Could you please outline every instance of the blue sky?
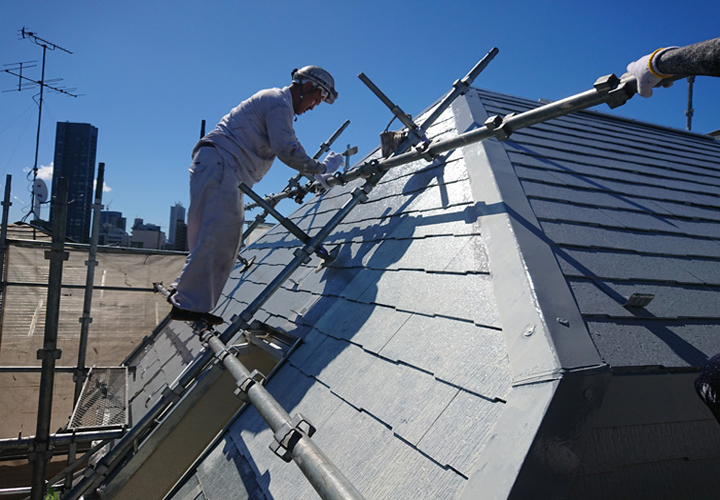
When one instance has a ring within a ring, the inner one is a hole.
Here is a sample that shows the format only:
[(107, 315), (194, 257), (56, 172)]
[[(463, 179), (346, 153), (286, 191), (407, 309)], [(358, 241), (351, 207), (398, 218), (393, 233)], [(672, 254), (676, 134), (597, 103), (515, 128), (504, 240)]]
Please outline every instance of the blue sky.
[[(97, 161), (106, 163), (104, 206), (123, 212), (130, 225), (136, 216), (167, 230), (170, 208), (177, 201), (188, 207), (188, 170), (191, 149), (199, 137), (201, 120), (206, 120), (208, 130), (242, 100), (262, 88), (287, 86), (292, 68), (310, 64), (321, 65), (333, 73), (340, 96), (334, 106), (322, 105), (297, 120), (296, 133), (310, 155), (348, 118), (352, 123), (335, 145), (338, 151), (350, 144), (361, 149), (357, 159), (373, 150), (393, 115), (356, 76), (362, 71), (405, 112), (416, 115), (441, 96), (494, 46), (499, 54), (475, 82), (476, 86), (525, 98), (555, 100), (589, 89), (597, 77), (610, 73), (623, 74), (627, 63), (662, 46), (683, 45), (719, 36), (720, 4), (717, 0), (692, 1), (607, 0), (603, 2), (553, 1), (319, 1), (139, 1), (107, 2), (68, 0), (60, 2), (4, 0), (0, 3), (0, 64), (38, 60), (38, 66), (25, 74), (39, 81), (43, 49), (18, 35), (22, 27), (74, 53), (47, 51), (46, 79), (63, 78), (59, 85), (77, 89), (77, 98), (46, 92), (40, 133), (39, 168), (52, 166), (56, 121), (91, 123), (99, 129)], [(31, 208), (27, 172), (34, 163), (38, 113), (33, 90), (0, 93), (0, 182), (3, 192), (6, 174), (12, 174), (13, 203), (10, 221), (20, 220)], [(645, 100), (638, 96), (613, 112), (605, 105), (597, 110), (684, 130), (688, 86), (683, 80)], [(693, 131), (704, 132), (720, 129), (720, 78), (699, 77), (695, 82)], [(263, 195), (280, 191), (295, 172), (278, 161), (254, 190)], [(11, 90), (18, 79), (0, 72), (0, 90)], [(288, 200), (279, 207), (286, 213), (296, 205)]]

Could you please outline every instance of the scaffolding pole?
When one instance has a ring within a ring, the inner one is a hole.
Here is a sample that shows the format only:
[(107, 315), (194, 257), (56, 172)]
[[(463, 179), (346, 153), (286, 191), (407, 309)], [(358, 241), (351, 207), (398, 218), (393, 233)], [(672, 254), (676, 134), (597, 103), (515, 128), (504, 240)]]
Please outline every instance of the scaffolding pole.
[(85, 380), (87, 375), (87, 370), (85, 366), (86, 361), (87, 345), (89, 330), (89, 324), (92, 323), (91, 311), (93, 290), (95, 273), (95, 269), (98, 264), (97, 259), (97, 250), (99, 237), (100, 223), (100, 212), (102, 208), (102, 192), (104, 180), (104, 172), (105, 164), (101, 162), (98, 167), (98, 174), (96, 182), (96, 193), (93, 207), (93, 221), (88, 259), (85, 263), (87, 267), (85, 292), (84, 296), (83, 313), (79, 320), (81, 324), (81, 328), (76, 371), (74, 378), (75, 386), (73, 405), (77, 404)]
[[(328, 186), (342, 185), (359, 178), (367, 178), (377, 172), (383, 172), (395, 167), (423, 159), (427, 160), (446, 152), (471, 144), (494, 138), (504, 141), (515, 131), (575, 112), (585, 110), (601, 104), (607, 104), (612, 108), (621, 106), (636, 93), (636, 80), (631, 74), (625, 74), (621, 79), (612, 74), (599, 78), (595, 83), (593, 89), (539, 107), (522, 113), (509, 115), (503, 118), (498, 116), (490, 117), (482, 127), (446, 140), (431, 144), (427, 148), (410, 151), (381, 160), (371, 160), (345, 173), (335, 175), (327, 180)], [(297, 196), (299, 188), (275, 195), (270, 199), (266, 198), (267, 202), (276, 203), (282, 198)], [(679, 76), (667, 80), (673, 80), (684, 77)]]
[(5, 305), (5, 288), (6, 283), (5, 268), (6, 261), (8, 257), (7, 230), (10, 208), (12, 204), (10, 201), (11, 193), (11, 184), (12, 176), (7, 173), (6, 178), (4, 198), (2, 204), (3, 209), (2, 214), (2, 225), (0, 228), (0, 346), (2, 343), (2, 328)]
[(203, 336), (203, 340), (210, 348), (236, 381), (238, 388), (238, 395), (251, 403), (273, 431), (276, 443), (271, 449), (287, 462), (293, 459), (321, 498), (328, 500), (355, 499), (363, 499), (362, 495), (347, 479), (314, 442), (310, 437), (314, 432), (312, 425), (299, 414), (292, 418), (272, 396), (259, 381), (257, 372), (251, 373), (229, 350), (213, 331), (208, 331)]
[[(189, 385), (204, 371), (205, 367), (214, 357), (210, 349), (206, 349), (186, 370), (172, 389), (169, 388), (157, 403), (141, 420), (97, 465), (94, 471), (89, 471), (81, 481), (66, 496), (66, 500), (76, 500), (86, 491), (97, 488), (151, 426), (155, 425), (162, 414), (166, 412), (172, 404), (180, 399)], [(260, 308), (301, 265), (310, 261), (312, 255), (316, 253), (321, 244), (358, 204), (367, 200), (367, 195), (377, 184), (388, 170), (370, 173), (364, 185), (353, 190), (351, 198), (319, 232), (305, 243), (304, 247), (297, 249), (293, 260), (240, 315), (233, 316), (232, 322), (217, 339), (223, 344), (228, 344), (240, 330), (249, 328), (249, 323)], [(453, 100), (466, 90), (460, 85), (456, 85), (451, 98), (447, 98), (442, 102), (443, 110), (450, 106)], [(471, 72), (476, 76), (488, 64), (483, 62), (493, 58), (498, 49), (493, 49)], [(412, 147), (413, 143), (406, 141), (397, 152), (401, 152)], [(441, 110), (430, 117), (434, 120), (441, 115)], [(471, 81), (470, 74), (464, 78), (468, 86)], [(429, 120), (422, 124), (427, 128), (431, 124)], [(347, 173), (353, 174), (354, 170)]]
[(61, 352), (57, 347), (57, 329), (59, 317), (63, 262), (68, 259), (68, 253), (63, 249), (66, 231), (68, 184), (67, 178), (60, 178), (54, 204), (54, 220), (51, 250), (46, 253), (46, 259), (50, 260), (46, 314), (43, 348), (38, 350), (37, 355), (42, 362), (37, 421), (37, 429), (33, 449), (28, 456), (33, 465), (31, 500), (42, 500), (45, 495), (45, 477), (48, 462), (52, 456), (50, 442), (50, 426), (51, 422), (55, 361), (61, 357)]
[(694, 114), (693, 103), (693, 87), (695, 79), (695, 76), (687, 76), (688, 88), (688, 96), (686, 113), (686, 129), (691, 132), (692, 126), (692, 118)]
[[(82, 315), (79, 319), (81, 328), (78, 352), (77, 365), (74, 375), (75, 387), (74, 391), (73, 406), (77, 405), (87, 376), (86, 360), (89, 326), (93, 320), (91, 314), (95, 269), (98, 264), (97, 257), (97, 251), (100, 228), (100, 213), (102, 209), (102, 193), (104, 182), (104, 174), (105, 164), (101, 161), (98, 166), (98, 175), (96, 181), (96, 192), (93, 207), (93, 221), (89, 248), (88, 259), (85, 263), (87, 267), (83, 309)], [(68, 452), (68, 466), (74, 462), (77, 449), (76, 443), (71, 443)], [(69, 472), (65, 479), (65, 489), (70, 489), (72, 485), (72, 472)]]
[[(76, 431), (65, 433), (52, 434), (48, 436), (48, 442), (54, 446), (88, 442), (100, 440), (106, 440), (117, 439), (125, 434), (125, 429), (116, 429), (114, 430), (80, 431)], [(19, 449), (32, 449), (36, 438), (32, 436), (27, 437), (0, 439), (0, 450)]]
[[(295, 258), (286, 267), (240, 315), (233, 316), (231, 324), (218, 336), (213, 335), (212, 343), (218, 342), (217, 349), (222, 350), (222, 346), (230, 343), (240, 330), (249, 328), (250, 322), (259, 309), (286, 280), (303, 264), (309, 261), (320, 245), (357, 205), (367, 200), (369, 194), (389, 169), (422, 159), (432, 158), (442, 153), (474, 143), (493, 138), (505, 140), (513, 131), (604, 103), (614, 108), (623, 104), (636, 93), (636, 80), (626, 73), (621, 80), (613, 74), (600, 78), (590, 90), (524, 113), (504, 117), (492, 117), (486, 121), (485, 125), (475, 130), (415, 151), (403, 152), (414, 146), (409, 142), (399, 148), (396, 154), (384, 160), (372, 160), (344, 174), (337, 174), (329, 179), (329, 185), (343, 184), (358, 178), (365, 178), (367, 182), (351, 191), (351, 198), (320, 231), (295, 252)], [(156, 405), (116, 445), (66, 496), (66, 500), (76, 500), (87, 490), (98, 487), (138, 442), (161, 418), (171, 406), (181, 398), (187, 389), (205, 369), (215, 356), (213, 349), (206, 349), (186, 370), (179, 378), (173, 388), (168, 387)], [(298, 188), (264, 199), (270, 204), (307, 192)], [(446, 108), (451, 105), (454, 98), (466, 92), (471, 82), (464, 80), (467, 85), (457, 85), (452, 93), (455, 97), (443, 100), (442, 105)], [(440, 115), (440, 111), (432, 114), (434, 120)], [(479, 63), (475, 68), (484, 69), (485, 65)], [(492, 50), (486, 57), (495, 56)], [(426, 122), (423, 129), (431, 124)]]

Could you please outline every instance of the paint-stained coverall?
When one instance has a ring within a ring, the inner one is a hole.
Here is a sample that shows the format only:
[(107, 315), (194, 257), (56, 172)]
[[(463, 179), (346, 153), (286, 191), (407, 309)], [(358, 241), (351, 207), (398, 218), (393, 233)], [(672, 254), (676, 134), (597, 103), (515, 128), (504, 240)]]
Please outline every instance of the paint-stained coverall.
[(222, 119), (218, 125), (195, 146), (190, 171), (190, 205), (188, 211), (188, 243), (190, 252), (180, 275), (172, 285), (176, 291), (170, 298), (171, 303), (181, 309), (206, 313), (216, 306), (228, 277), (234, 266), (241, 244), (244, 219), (243, 196), (238, 186), (243, 182), (250, 187), (267, 173), (276, 157), (289, 166), (305, 174), (311, 175), (325, 172), (325, 165), (309, 157), (295, 135), (293, 124), (294, 112), (290, 87), (262, 90), (241, 103)]

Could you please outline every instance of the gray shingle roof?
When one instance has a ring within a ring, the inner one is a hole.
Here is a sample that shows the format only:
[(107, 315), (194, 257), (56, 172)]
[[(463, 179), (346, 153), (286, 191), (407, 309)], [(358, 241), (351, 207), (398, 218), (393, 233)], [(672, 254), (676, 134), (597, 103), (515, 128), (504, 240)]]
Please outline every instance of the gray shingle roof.
[[(720, 229), (718, 225), (720, 181), (720, 144), (709, 137), (639, 124), (586, 111), (518, 131), (504, 144), (535, 214), (560, 263), (603, 360), (613, 366), (661, 365), (669, 367), (700, 366), (718, 350), (719, 342)], [(507, 104), (515, 99), (486, 95), (483, 101), (491, 112), (502, 114), (514, 109)], [(644, 310), (622, 307), (632, 293), (650, 293), (656, 297)]]
[[(598, 383), (607, 384), (607, 368), (666, 366), (682, 370), (696, 367), (719, 349), (717, 296), (719, 260), (717, 188), (720, 177), (720, 144), (700, 135), (650, 126), (586, 111), (516, 132), (505, 143), (493, 140), (456, 150), (431, 163), (421, 161), (393, 169), (362, 204), (324, 242), (328, 249), (340, 248), (336, 262), (321, 269), (317, 257), (298, 269), (254, 318), (303, 340), (266, 385), (289, 414), (302, 413), (319, 429), (313, 439), (366, 498), (456, 498), (479, 490), (498, 497), (508, 496), (564, 376), (579, 373), (605, 373), (590, 385), (561, 391), (563, 395), (597, 408), (602, 398), (588, 396)], [(296, 467), (284, 463), (268, 450), (273, 435), (253, 407), (239, 414), (188, 476), (173, 498), (210, 498), (241, 480), (250, 498), (316, 498), (315, 493)], [(232, 274), (217, 312), (228, 320), (251, 303), (293, 258), (300, 241), (278, 225), (243, 251), (256, 259), (250, 269)], [(157, 343), (132, 362), (145, 380), (136, 381), (133, 408), (139, 418), (158, 397), (162, 384), (175, 379), (200, 348), (186, 325), (173, 322), (160, 331)], [(431, 138), (452, 135), (478, 126), (489, 115), (522, 111), (537, 106), (530, 101), (475, 89), (457, 101), (429, 131)], [(290, 217), (299, 227), (313, 235), (332, 217), (362, 180), (357, 180), (308, 201)], [(656, 296), (644, 310), (622, 307), (626, 299), (636, 291)]]

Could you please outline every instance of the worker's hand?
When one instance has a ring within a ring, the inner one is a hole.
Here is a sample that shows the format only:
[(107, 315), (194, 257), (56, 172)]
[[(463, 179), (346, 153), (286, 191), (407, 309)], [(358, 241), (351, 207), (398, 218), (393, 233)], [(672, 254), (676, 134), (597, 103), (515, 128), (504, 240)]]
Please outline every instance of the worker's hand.
[[(666, 48), (658, 51), (656, 51), (628, 64), (627, 71), (635, 77), (637, 81), (637, 86), (638, 94), (646, 98), (652, 96), (653, 92), (653, 87), (657, 86), (664, 78), (657, 75), (659, 74), (653, 61), (661, 52), (670, 49)], [(672, 82), (663, 83), (664, 88), (672, 85)], [(652, 64), (653, 71), (650, 70)]]
[(343, 161), (343, 156), (335, 152), (330, 151), (323, 162), (325, 169), (324, 173), (329, 174), (333, 173), (342, 165)]
[(326, 191), (330, 189), (330, 187), (328, 184), (327, 180), (333, 176), (333, 174), (331, 173), (325, 173), (323, 174), (315, 174), (313, 177), (316, 181), (320, 183)]

